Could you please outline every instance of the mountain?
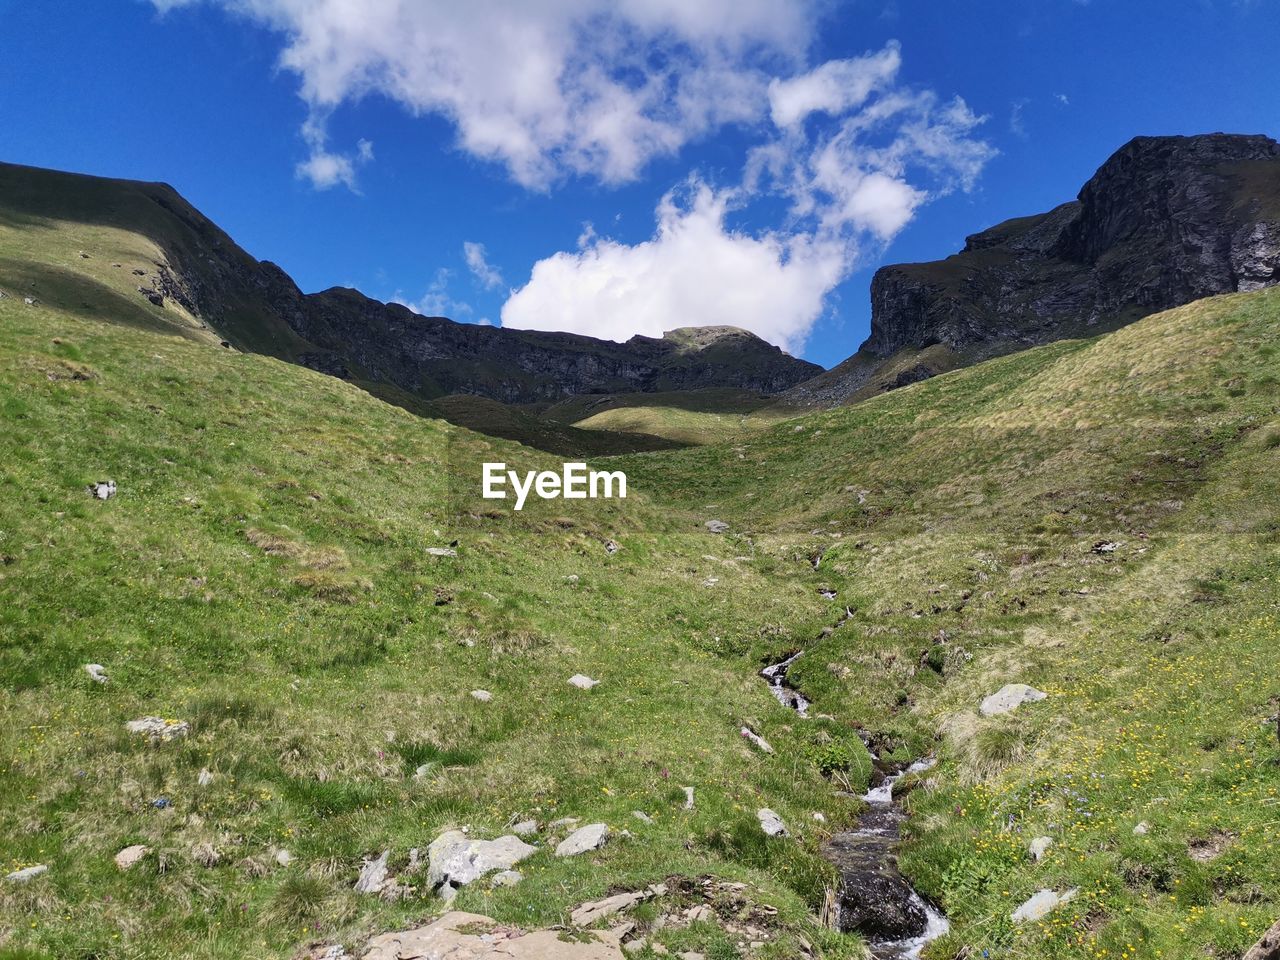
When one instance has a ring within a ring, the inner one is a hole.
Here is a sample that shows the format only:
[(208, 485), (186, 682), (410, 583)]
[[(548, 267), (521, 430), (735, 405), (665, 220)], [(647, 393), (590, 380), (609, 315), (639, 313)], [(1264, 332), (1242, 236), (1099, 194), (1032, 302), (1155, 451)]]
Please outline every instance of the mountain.
[[(655, 338), (635, 336), (624, 344), (570, 334), (500, 329), (422, 316), (399, 304), (385, 304), (343, 287), (307, 295), (274, 263), (256, 260), (168, 185), (101, 178), (0, 163), (0, 222), (29, 230), (42, 228), (51, 243), (30, 246), (30, 255), (0, 261), (0, 283), (69, 309), (83, 301), (86, 289), (110, 296), (117, 315), (136, 315), (147, 325), (170, 326), (187, 336), (215, 337), (241, 350), (271, 355), (355, 382), (393, 401), (469, 394), (509, 403), (555, 402), (574, 395), (727, 388), (775, 394), (814, 376), (823, 368), (788, 355), (749, 332), (731, 327), (681, 327)], [(144, 240), (144, 262), (108, 282), (86, 262), (96, 259), (124, 263), (116, 251), (123, 232)], [(60, 247), (48, 233), (56, 227), (67, 244)]]
[(785, 394), (784, 402), (800, 406), (826, 406), (849, 402), (985, 359), (1057, 340), (1098, 334), (1152, 313), (1220, 293), (1256, 290), (1280, 282), (1280, 144), (1265, 136), (1213, 134), (1187, 137), (1137, 137), (1116, 152), (1081, 189), (1077, 199), (1045, 213), (1010, 220), (969, 237), (962, 252), (937, 262), (884, 266), (872, 278), (872, 333), (853, 357)]

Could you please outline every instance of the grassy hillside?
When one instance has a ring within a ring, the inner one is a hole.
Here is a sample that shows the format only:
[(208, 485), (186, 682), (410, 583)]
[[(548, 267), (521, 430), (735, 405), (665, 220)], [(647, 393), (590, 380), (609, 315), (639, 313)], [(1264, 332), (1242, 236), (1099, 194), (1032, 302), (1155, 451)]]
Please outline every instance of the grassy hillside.
[[(336, 380), (132, 321), (102, 322), (66, 305), (0, 299), (0, 560), (0, 826), (8, 869), (45, 862), (50, 872), (26, 885), (0, 881), (0, 957), (287, 957), (309, 942), (357, 942), (440, 910), (421, 890), (394, 904), (351, 891), (362, 859), (390, 848), (394, 873), (447, 826), (496, 837), (513, 818), (602, 820), (630, 832), (587, 859), (532, 858), (518, 888), (465, 887), (458, 906), (523, 926), (560, 924), (580, 901), (675, 875), (717, 874), (749, 883), (749, 900), (778, 908), (759, 958), (795, 958), (803, 935), (822, 957), (858, 956), (857, 940), (821, 930), (812, 918), (833, 875), (816, 854), (821, 839), (856, 820), (870, 765), (859, 731), (887, 758), (940, 757), (907, 799), (914, 814), (902, 865), (955, 923), (928, 957), (1234, 957), (1280, 914), (1280, 871), (1270, 846), (1280, 782), (1274, 649), (1280, 596), (1276, 472), (1280, 451), (1280, 290), (1201, 302), (1092, 341), (1053, 344), (712, 446), (614, 458), (635, 494), (626, 501), (535, 502), (520, 513), (478, 497), (480, 460), (551, 466), (548, 455), (407, 413)], [(803, 721), (771, 699), (754, 670), (801, 648), (791, 676), (815, 703)], [(658, 934), (667, 949), (740, 956), (734, 937), (706, 923)], [(1042, 924), (1012, 925), (1011, 909), (1039, 887), (1081, 892)], [(979, 715), (980, 698), (1016, 680), (1050, 695), (1003, 718)], [(158, 745), (125, 733), (124, 722), (147, 714), (190, 722), (190, 736)], [(779, 811), (794, 836), (765, 841), (754, 816), (762, 805)], [(151, 849), (131, 871), (117, 871), (112, 856), (135, 842)], [(737, 732), (747, 723), (778, 752), (754, 752)], [(84, 485), (110, 477), (120, 493), (97, 502)], [(1055, 840), (1040, 863), (1026, 853), (1033, 836)], [(603, 681), (588, 693), (565, 682), (579, 671)], [(102, 663), (111, 681), (96, 685), (81, 666)], [(712, 517), (731, 524), (722, 537), (705, 532)], [(456, 558), (425, 553), (458, 540)]]
[(645, 394), (584, 395), (571, 398), (538, 411), (541, 420), (567, 424), (589, 431), (635, 433), (664, 437), (683, 445), (696, 445), (724, 441), (762, 430), (781, 419), (795, 415), (794, 411), (766, 411), (770, 401), (768, 396), (732, 389), (707, 389), (692, 391), (673, 391)]
[[(884, 730), (894, 745), (935, 738), (941, 765), (908, 801), (915, 814), (903, 864), (924, 890), (945, 904), (956, 926), (929, 956), (950, 958), (965, 947), (1016, 957), (1237, 957), (1280, 913), (1280, 869), (1267, 838), (1275, 833), (1280, 771), (1275, 714), (1280, 695), (1271, 660), (1280, 606), (1280, 494), (1275, 479), (1280, 460), (1280, 290), (1205, 301), (1155, 316), (1100, 339), (1057, 344), (943, 376), (859, 405), (778, 427), (734, 449), (708, 447), (625, 463), (641, 487), (669, 494), (692, 489), (741, 530), (819, 561), (819, 574), (856, 612), (850, 622), (807, 648), (791, 675), (820, 708)], [(1034, 684), (1050, 697), (1006, 717), (980, 717), (978, 701), (1010, 681)], [(1043, 923), (1018, 928), (1008, 919), (1013, 907), (1041, 887), (1082, 892)], [(1043, 862), (1028, 856), (1029, 840), (1040, 835), (1055, 841)]]

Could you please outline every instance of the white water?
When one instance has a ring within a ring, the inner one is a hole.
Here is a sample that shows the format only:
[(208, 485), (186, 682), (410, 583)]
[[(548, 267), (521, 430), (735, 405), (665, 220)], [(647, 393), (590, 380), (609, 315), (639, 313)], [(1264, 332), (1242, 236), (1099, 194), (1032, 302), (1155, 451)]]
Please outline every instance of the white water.
[(892, 803), (893, 786), (906, 775), (925, 771), (932, 768), (936, 761), (932, 758), (926, 758), (915, 762), (900, 773), (888, 776), (879, 785), (862, 795), (861, 799), (872, 805), (886, 805)]
[(797, 691), (785, 685), (784, 681), (788, 668), (804, 651), (800, 651), (785, 660), (761, 670), (761, 675), (765, 678), (774, 697), (784, 706), (795, 710), (800, 717), (807, 718), (810, 703), (804, 696)]
[(873, 955), (884, 960), (891, 958), (895, 960), (919, 960), (924, 947), (929, 943), (946, 934), (950, 928), (948, 920), (917, 894), (913, 893), (912, 900), (926, 913), (927, 923), (925, 931), (917, 937), (899, 941), (891, 941), (872, 944)]

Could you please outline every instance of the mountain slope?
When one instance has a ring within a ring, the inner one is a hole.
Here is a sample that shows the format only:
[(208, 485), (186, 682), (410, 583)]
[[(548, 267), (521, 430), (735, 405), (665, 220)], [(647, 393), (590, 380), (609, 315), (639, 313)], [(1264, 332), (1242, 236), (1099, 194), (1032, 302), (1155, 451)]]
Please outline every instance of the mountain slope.
[(1138, 137), (1117, 151), (1083, 187), (1077, 199), (1043, 214), (1011, 220), (969, 237), (963, 251), (940, 262), (886, 266), (872, 278), (872, 334), (853, 357), (784, 395), (784, 405), (827, 406), (859, 399), (983, 359), (1060, 339), (1093, 335), (1155, 312), (1215, 294), (1258, 289), (1280, 282), (1280, 144), (1266, 137), (1216, 134), (1190, 137)]
[(822, 368), (790, 356), (748, 332), (730, 327), (675, 329), (662, 338), (635, 337), (623, 344), (568, 334), (498, 329), (421, 316), (398, 304), (384, 304), (342, 287), (305, 295), (277, 265), (255, 260), (167, 185), (112, 180), (0, 163), (0, 288), (21, 296), (31, 295), (68, 310), (96, 299), (111, 307), (104, 315), (226, 340), (240, 349), (272, 355), (357, 382), (384, 384), (426, 400), (461, 392), (512, 403), (559, 400), (574, 394), (726, 387), (774, 394), (812, 376)]

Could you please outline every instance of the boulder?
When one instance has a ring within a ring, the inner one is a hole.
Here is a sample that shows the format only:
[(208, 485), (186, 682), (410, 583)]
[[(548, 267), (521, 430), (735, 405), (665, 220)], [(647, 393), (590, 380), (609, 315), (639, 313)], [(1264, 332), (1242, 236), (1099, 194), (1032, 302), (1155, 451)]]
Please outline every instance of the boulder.
[(13, 871), (6, 875), (5, 880), (19, 883), (25, 883), (47, 872), (50, 868), (45, 863)]
[(116, 867), (122, 871), (128, 870), (141, 860), (147, 853), (149, 849), (145, 844), (135, 844), (122, 849), (115, 855), (114, 860)]
[(493, 840), (472, 839), (460, 830), (444, 832), (434, 840), (428, 849), (428, 887), (448, 899), (460, 888), (491, 872), (509, 870), (518, 863), (537, 852), (537, 848), (525, 843), (512, 834)]
[(359, 876), (353, 889), (359, 893), (380, 893), (389, 882), (388, 860), (390, 851), (385, 849), (379, 857), (373, 860), (365, 860), (362, 865)]
[(1026, 703), (1042, 701), (1047, 698), (1047, 694), (1029, 685), (1016, 683), (1004, 686), (1000, 690), (984, 699), (981, 704), (980, 711), (985, 716), (994, 716), (1010, 713)]
[(117, 491), (117, 486), (114, 480), (107, 480), (89, 484), (88, 489), (91, 495), (97, 499), (102, 500), (106, 500), (115, 495)]
[(609, 827), (603, 823), (594, 823), (577, 829), (562, 841), (555, 849), (556, 857), (576, 856), (599, 848), (605, 844), (609, 835)]
[(1079, 892), (1073, 889), (1062, 894), (1046, 889), (1041, 889), (1026, 900), (1011, 914), (1011, 919), (1016, 923), (1021, 923), (1040, 920), (1059, 906), (1068, 902)]
[(186, 736), (189, 732), (189, 724), (185, 721), (149, 716), (127, 722), (126, 727), (129, 732), (144, 735), (153, 741), (167, 741)]
[(525, 932), (509, 925), (500, 925), (489, 917), (452, 910), (428, 925), (408, 930), (383, 934), (372, 939), (361, 956), (363, 960), (406, 960), (410, 958), (448, 958), (452, 960), (624, 960), (618, 936), (610, 931), (594, 931), (579, 938), (562, 939), (563, 932), (558, 930), (537, 930)]
[(1280, 919), (1245, 953), (1243, 960), (1280, 960)]
[(757, 817), (763, 832), (769, 837), (787, 836), (788, 832), (784, 822), (776, 812), (768, 808), (762, 808), (757, 811)]

